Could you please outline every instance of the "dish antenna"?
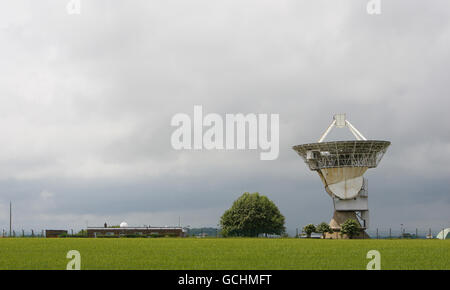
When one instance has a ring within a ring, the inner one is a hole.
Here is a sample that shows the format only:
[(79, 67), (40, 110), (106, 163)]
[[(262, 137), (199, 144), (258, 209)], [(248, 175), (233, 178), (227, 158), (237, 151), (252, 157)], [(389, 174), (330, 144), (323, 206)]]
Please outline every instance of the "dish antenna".
[[(304, 160), (310, 170), (316, 171), (324, 184), (326, 192), (332, 197), (334, 208), (334, 214), (330, 224), (331, 228), (337, 233), (327, 235), (327, 237), (336, 238), (340, 238), (339, 232), (342, 224), (348, 219), (352, 218), (358, 221), (364, 230), (368, 228), (369, 224), (368, 191), (368, 185), (367, 180), (363, 176), (367, 169), (376, 167), (384, 155), (387, 149), (391, 143), (389, 141), (367, 140), (346, 118), (346, 114), (335, 114), (331, 124), (320, 138), (317, 143), (313, 143), (294, 146), (293, 148)], [(343, 141), (323, 142), (326, 137), (334, 127), (341, 128), (347, 127), (351, 132), (355, 136), (356, 140), (350, 141)], [(367, 236), (366, 232), (362, 232), (361, 237)]]

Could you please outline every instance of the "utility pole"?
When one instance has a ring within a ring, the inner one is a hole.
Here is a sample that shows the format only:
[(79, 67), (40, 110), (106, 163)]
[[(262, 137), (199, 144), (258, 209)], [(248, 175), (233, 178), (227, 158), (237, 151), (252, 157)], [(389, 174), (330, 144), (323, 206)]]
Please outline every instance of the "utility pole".
[(12, 228), (12, 204), (10, 200), (10, 221), (9, 225), (10, 223), (9, 235), (11, 238)]

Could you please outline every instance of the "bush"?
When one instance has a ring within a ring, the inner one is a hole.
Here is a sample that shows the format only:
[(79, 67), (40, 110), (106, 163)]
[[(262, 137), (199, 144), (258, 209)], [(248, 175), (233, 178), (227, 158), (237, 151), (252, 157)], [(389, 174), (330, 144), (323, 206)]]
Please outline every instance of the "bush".
[(359, 234), (361, 230), (360, 225), (356, 220), (352, 219), (347, 219), (341, 226), (341, 234), (345, 234), (351, 239)]
[(132, 234), (123, 234), (125, 235), (120, 235), (120, 238), (137, 238), (142, 237), (142, 235)]
[(149, 237), (154, 238), (164, 237), (162, 235), (155, 233), (153, 233), (149, 235)]
[(303, 228), (303, 230), (306, 234), (308, 238), (310, 238), (312, 233), (316, 231), (316, 229), (315, 225), (311, 224), (309, 224)]
[(333, 231), (331, 227), (327, 223), (323, 222), (318, 225), (317, 224), (316, 230), (317, 232), (322, 234), (322, 238), (325, 238), (326, 233), (333, 233)]
[(115, 235), (96, 235), (96, 238), (119, 238), (119, 236)]
[(85, 238), (89, 237), (87, 235), (77, 234), (72, 235), (68, 234), (62, 234), (57, 236), (59, 237), (57, 238)]

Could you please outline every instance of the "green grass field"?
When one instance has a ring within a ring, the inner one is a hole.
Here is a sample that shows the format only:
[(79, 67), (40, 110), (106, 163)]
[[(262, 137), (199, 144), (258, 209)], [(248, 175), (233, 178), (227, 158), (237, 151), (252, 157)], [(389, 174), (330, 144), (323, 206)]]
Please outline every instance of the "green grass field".
[(450, 241), (432, 240), (316, 240), (294, 239), (199, 239), (192, 238), (122, 239), (78, 239), (2, 238), (0, 242), (0, 269), (65, 269), (69, 260), (65, 257), (69, 250), (78, 250), (81, 254), (81, 269), (177, 269), (181, 270), (212, 269), (353, 269), (365, 269), (368, 262), (366, 255), (369, 250), (378, 250), (381, 254), (381, 269), (450, 269)]

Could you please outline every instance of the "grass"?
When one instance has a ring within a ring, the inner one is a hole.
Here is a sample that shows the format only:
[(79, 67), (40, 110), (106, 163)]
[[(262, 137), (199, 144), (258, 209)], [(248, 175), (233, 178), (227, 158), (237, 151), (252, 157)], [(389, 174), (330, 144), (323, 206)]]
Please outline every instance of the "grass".
[(244, 238), (228, 239), (162, 238), (148, 239), (82, 239), (2, 238), (0, 242), (0, 269), (65, 269), (68, 261), (66, 255), (69, 250), (78, 250), (81, 254), (81, 269), (175, 269), (182, 270), (215, 269), (231, 270), (254, 269), (364, 269), (369, 261), (365, 256), (369, 250), (378, 250), (381, 254), (381, 269), (450, 269), (450, 241), (434, 240), (317, 240), (295, 239), (248, 239)]

